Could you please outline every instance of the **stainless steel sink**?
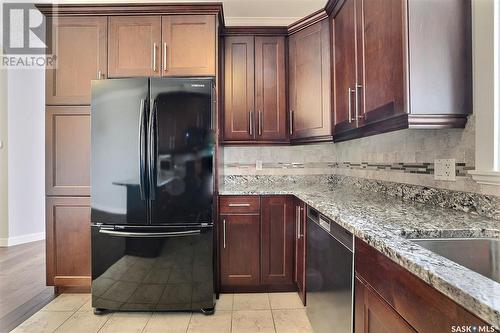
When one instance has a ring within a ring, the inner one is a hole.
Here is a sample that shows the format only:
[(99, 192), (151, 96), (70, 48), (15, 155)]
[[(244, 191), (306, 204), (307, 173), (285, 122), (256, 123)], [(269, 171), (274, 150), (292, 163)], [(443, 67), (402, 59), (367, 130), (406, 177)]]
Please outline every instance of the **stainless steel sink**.
[(449, 259), (482, 275), (495, 281), (500, 283), (500, 239), (486, 238), (465, 239), (461, 238), (442, 238), (438, 239), (412, 239), (413, 242), (431, 251)]

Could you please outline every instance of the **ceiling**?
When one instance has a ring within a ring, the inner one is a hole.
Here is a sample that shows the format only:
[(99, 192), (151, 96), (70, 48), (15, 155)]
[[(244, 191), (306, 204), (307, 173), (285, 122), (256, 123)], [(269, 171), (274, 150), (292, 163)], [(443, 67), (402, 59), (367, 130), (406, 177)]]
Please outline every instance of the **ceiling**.
[[(265, 26), (285, 26), (296, 21), (301, 18), (318, 10), (325, 6), (327, 0), (219, 0), (223, 3), (225, 20), (225, 25), (230, 26), (258, 25)], [(147, 2), (159, 2), (163, 3), (174, 2), (216, 2), (217, 0), (198, 0), (194, 1), (190, 0), (114, 0), (65, 0), (51, 1), (43, 0), (38, 2), (75, 3), (102, 3)]]

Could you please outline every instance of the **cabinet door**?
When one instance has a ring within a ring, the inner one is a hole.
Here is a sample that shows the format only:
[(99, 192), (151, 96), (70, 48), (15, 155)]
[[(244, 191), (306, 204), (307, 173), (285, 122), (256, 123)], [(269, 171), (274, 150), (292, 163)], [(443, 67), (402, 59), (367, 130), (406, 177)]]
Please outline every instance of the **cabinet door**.
[(177, 76), (210, 75), (215, 76), (216, 49), (215, 15), (178, 15), (174, 16), (162, 16), (162, 76)]
[(264, 196), (261, 200), (261, 214), (262, 225), (261, 248), (261, 278), (262, 284), (266, 284), (293, 285), (293, 266), (294, 228), (294, 219), (293, 200), (287, 196)]
[(328, 20), (324, 20), (296, 33), (289, 38), (290, 61), (289, 65), (290, 79), (290, 115), (292, 122), (290, 131), (292, 139), (331, 139), (331, 122), (330, 97), (331, 93), (330, 86), (330, 48), (329, 25)]
[(161, 44), (161, 16), (125, 16), (121, 17), (109, 17), (109, 39), (108, 43), (109, 55), (109, 77), (155, 76), (160, 76)]
[(285, 86), (286, 82), (285, 75), (285, 37), (255, 37), (255, 107), (257, 119), (257, 138), (260, 140), (279, 141), (283, 141), (287, 139), (286, 126), (286, 109)]
[(390, 333), (394, 332), (403, 333), (417, 333), (395, 310), (373, 291), (356, 277), (355, 282), (355, 310), (354, 319), (355, 333)]
[(91, 143), (90, 132), (90, 107), (64, 106), (47, 107), (46, 114), (46, 195), (71, 195), (86, 196), (90, 195), (90, 147)]
[(258, 285), (260, 282), (260, 259), (259, 255), (260, 239), (260, 215), (223, 215), (220, 219), (219, 231), (220, 229), (220, 256), (221, 284), (224, 286), (239, 286)]
[(334, 117), (335, 128), (334, 129), (336, 133), (351, 129), (356, 127), (357, 121), (355, 117), (356, 69), (356, 41), (355, 0), (346, 0), (338, 13), (334, 18), (332, 22), (334, 31), (334, 64), (335, 94)]
[(57, 57), (57, 66), (53, 69), (46, 69), (46, 104), (53, 105), (90, 104), (91, 86), (91, 80), (105, 78), (107, 71), (107, 19), (103, 17), (61, 17), (53, 21), (51, 36), (54, 53)]
[(358, 58), (363, 60), (362, 67), (365, 73), (359, 73), (358, 78), (364, 78), (362, 85), (358, 90), (361, 94), (360, 105), (365, 119), (365, 123), (376, 122), (394, 115), (404, 113), (404, 50), (403, 25), (405, 12), (403, 1), (397, 0), (356, 0), (363, 3), (362, 8), (364, 26), (359, 23), (358, 41), (365, 41), (362, 45), (363, 54), (359, 53)]
[(80, 197), (54, 197), (52, 198), (47, 198), (46, 207), (46, 264), (47, 284), (58, 286), (90, 286), (90, 198)]
[(300, 200), (296, 199), (294, 207), (295, 211), (295, 220), (294, 220), (296, 224), (295, 228), (295, 271), (294, 280), (297, 286), (299, 295), (304, 305), (306, 305), (305, 272), (306, 262), (306, 221), (305, 204)]
[(255, 139), (254, 89), (254, 37), (242, 36), (225, 38), (225, 78), (224, 83), (225, 87), (224, 102), (224, 141), (246, 141)]

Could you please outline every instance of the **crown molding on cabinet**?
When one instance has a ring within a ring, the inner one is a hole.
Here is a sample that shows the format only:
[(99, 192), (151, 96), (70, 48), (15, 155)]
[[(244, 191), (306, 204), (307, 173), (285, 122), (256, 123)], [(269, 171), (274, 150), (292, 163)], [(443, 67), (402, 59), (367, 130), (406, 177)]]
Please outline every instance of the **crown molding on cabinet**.
[(293, 34), (306, 28), (314, 24), (327, 18), (328, 18), (328, 15), (325, 9), (321, 9), (295, 22), (288, 26), (288, 35)]
[(295, 22), (301, 19), (301, 17), (225, 17), (227, 27), (236, 26), (280, 26), (280, 27), (284, 26), (288, 26), (291, 22)]

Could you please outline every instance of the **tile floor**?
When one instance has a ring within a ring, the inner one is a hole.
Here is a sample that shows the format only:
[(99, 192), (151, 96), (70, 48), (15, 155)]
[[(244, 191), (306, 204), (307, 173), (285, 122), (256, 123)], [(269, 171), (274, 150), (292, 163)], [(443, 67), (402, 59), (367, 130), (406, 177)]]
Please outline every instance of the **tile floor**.
[(99, 316), (94, 315), (91, 307), (89, 294), (64, 294), (58, 297), (15, 329), (14, 333), (48, 333), (53, 332), (90, 333), (94, 332), (105, 333), (117, 332), (122, 333), (134, 332), (141, 333), (152, 333), (156, 332), (167, 333), (254, 333), (259, 332), (268, 333), (312, 333), (312, 329), (306, 315), (304, 307), (296, 293), (261, 293), (257, 294), (222, 294), (216, 305), (216, 313), (210, 317), (197, 313), (152, 313), (148, 312), (134, 313), (117, 312)]

